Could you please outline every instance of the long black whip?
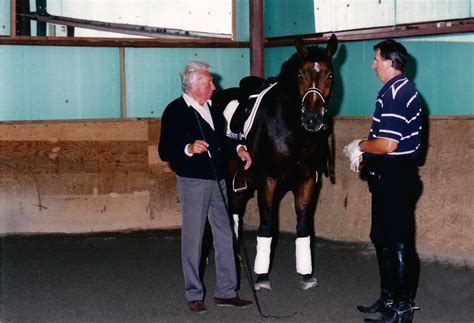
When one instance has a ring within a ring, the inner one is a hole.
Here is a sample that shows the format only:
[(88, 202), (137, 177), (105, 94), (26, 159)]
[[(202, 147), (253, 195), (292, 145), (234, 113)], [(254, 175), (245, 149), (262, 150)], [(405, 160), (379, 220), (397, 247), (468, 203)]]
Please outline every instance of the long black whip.
[[(233, 233), (234, 244), (240, 247), (243, 250), (244, 256), (243, 258), (238, 250), (236, 250), (237, 255), (240, 260), (248, 281), (249, 285), (251, 291), (256, 305), (259, 313), (262, 317), (267, 318), (289, 318), (294, 316), (297, 312), (290, 315), (280, 316), (272, 315), (268, 315), (264, 314), (259, 303), (253, 280), (252, 275), (248, 266), (248, 254), (244, 243), (244, 239), (242, 238), (242, 242), (240, 245), (237, 240), (237, 238)], [(232, 217), (228, 203), (226, 197), (225, 199), (224, 191), (219, 182), (216, 169), (211, 154), (208, 153), (209, 158), (211, 165), (214, 177), (219, 188), (220, 194), (227, 212), (229, 219)], [(207, 142), (202, 126), (198, 113), (195, 109), (194, 112), (203, 140)]]

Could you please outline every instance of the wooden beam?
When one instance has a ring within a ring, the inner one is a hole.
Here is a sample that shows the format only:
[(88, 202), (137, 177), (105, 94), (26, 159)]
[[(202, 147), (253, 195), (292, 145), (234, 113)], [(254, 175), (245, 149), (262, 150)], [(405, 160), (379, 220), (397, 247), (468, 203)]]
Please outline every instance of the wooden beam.
[[(262, 44), (255, 39), (257, 35), (253, 30), (250, 34), (252, 43), (247, 42), (238, 42), (230, 40), (186, 39), (145, 39), (131, 38), (125, 39), (121, 38), (47, 37), (16, 36), (15, 13), (12, 9), (11, 20), (11, 37), (0, 37), (0, 45), (32, 45), (55, 46), (78, 46), (101, 47), (148, 47), (183, 48), (251, 48), (251, 70), (253, 75), (263, 75), (263, 47), (293, 46), (296, 38), (301, 38), (307, 43), (326, 43), (332, 32), (319, 33), (267, 38), (263, 41), (263, 15), (258, 23), (262, 31), (257, 33), (261, 36)], [(377, 39), (424, 36), (474, 32), (474, 18), (458, 19), (406, 24), (394, 26), (358, 29), (334, 32), (340, 41), (353, 41)], [(262, 0), (251, 0), (252, 3), (256, 1), (264, 2)], [(18, 0), (10, 0), (13, 4)]]
[(126, 101), (126, 85), (125, 64), (125, 51), (124, 47), (120, 47), (119, 49), (120, 61), (120, 86), (121, 108), (121, 118), (126, 118), (127, 116)]
[(16, 36), (16, 0), (10, 0), (10, 37), (15, 38)]
[(234, 40), (234, 42), (237, 38), (237, 30), (236, 13), (236, 0), (232, 0), (232, 40)]
[(179, 29), (164, 27), (156, 27), (141, 25), (118, 23), (105, 22), (101, 21), (82, 19), (38, 13), (20, 13), (21, 17), (25, 19), (34, 20), (38, 21), (38, 23), (49, 23), (59, 25), (65, 25), (69, 27), (77, 27), (108, 32), (119, 33), (139, 36), (159, 38), (208, 39), (230, 39), (231, 35), (229, 34), (194, 31)]
[(263, 4), (264, 0), (250, 0), (249, 4), (250, 22), (250, 51), (251, 53), (250, 58), (251, 74), (255, 76), (264, 77), (264, 40), (263, 25), (264, 15)]
[(144, 39), (132, 38), (128, 39), (118, 38), (94, 38), (78, 37), (74, 38), (70, 37), (40, 37), (18, 36), (16, 37), (0, 37), (0, 45), (28, 45), (51, 46), (76, 46), (99, 47), (152, 47), (175, 48), (249, 48), (249, 42), (236, 42), (229, 40), (218, 40), (214, 41), (191, 39)]
[(265, 47), (286, 46), (294, 45), (296, 38), (301, 38), (306, 43), (326, 43), (332, 33), (336, 34), (339, 41), (354, 41), (380, 39), (408, 37), (436, 35), (461, 33), (470, 32), (474, 32), (474, 18), (467, 18), (465, 19), (457, 19), (418, 23), (403, 24), (394, 26), (381, 27), (358, 29), (342, 31), (300, 35), (280, 37), (274, 37), (266, 39)]

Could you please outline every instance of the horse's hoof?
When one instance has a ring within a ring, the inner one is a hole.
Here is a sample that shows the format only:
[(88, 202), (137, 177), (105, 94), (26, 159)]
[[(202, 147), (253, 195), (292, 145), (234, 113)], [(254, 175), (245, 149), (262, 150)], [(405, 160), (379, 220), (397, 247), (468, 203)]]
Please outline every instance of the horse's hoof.
[(303, 290), (306, 290), (318, 286), (318, 280), (312, 276), (306, 277), (303, 276), (303, 278), (300, 282), (300, 285)]
[(271, 291), (271, 286), (270, 281), (263, 281), (259, 282), (256, 282), (254, 286), (255, 290), (258, 291), (262, 289), (265, 289)]
[(265, 274), (263, 275), (259, 275), (254, 285), (254, 289), (257, 291), (264, 289), (271, 291), (271, 286), (270, 281), (267, 274), (266, 276)]

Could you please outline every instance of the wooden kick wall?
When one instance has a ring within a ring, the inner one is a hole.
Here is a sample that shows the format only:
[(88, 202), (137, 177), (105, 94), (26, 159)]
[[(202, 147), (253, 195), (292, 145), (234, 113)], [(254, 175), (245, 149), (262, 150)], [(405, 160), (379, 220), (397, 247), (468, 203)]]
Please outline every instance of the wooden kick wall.
[[(175, 176), (167, 164), (160, 161), (156, 150), (159, 137), (160, 119), (131, 119), (122, 121), (106, 120), (31, 122), (0, 122), (0, 234), (35, 233), (82, 233), (104, 231), (176, 228), (180, 227), (179, 204), (175, 190)], [(417, 249), (421, 256), (474, 265), (473, 200), (474, 120), (473, 116), (430, 117), (428, 125), (428, 152), (425, 163), (420, 169), (423, 192), (416, 209), (417, 237)], [(336, 117), (334, 130), (336, 145), (336, 184), (332, 184), (324, 177), (315, 218), (315, 236), (342, 241), (368, 241), (370, 222), (370, 196), (366, 183), (349, 170), (349, 165), (342, 155), (342, 147), (354, 139), (365, 136), (370, 126), (370, 117)], [(292, 195), (287, 194), (281, 203), (279, 224), (282, 231), (295, 232), (295, 218)], [(254, 228), (259, 223), (255, 197), (248, 205), (245, 221), (247, 228)]]

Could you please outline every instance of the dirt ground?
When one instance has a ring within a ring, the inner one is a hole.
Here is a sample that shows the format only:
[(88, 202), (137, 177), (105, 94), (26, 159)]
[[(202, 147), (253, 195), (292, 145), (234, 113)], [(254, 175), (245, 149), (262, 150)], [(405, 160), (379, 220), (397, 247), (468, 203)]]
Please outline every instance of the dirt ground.
[[(212, 304), (212, 292), (215, 280), (214, 261), (211, 253), (205, 273), (205, 283), (208, 291), (206, 301), (208, 314), (200, 315), (189, 312), (184, 295), (183, 280), (180, 261), (180, 230), (160, 230), (123, 233), (109, 233), (78, 235), (45, 235), (11, 236), (1, 238), (2, 247), (1, 282), (1, 322), (191, 322), (200, 321), (231, 322), (235, 321), (246, 322), (272, 321), (291, 322), (361, 322), (365, 316), (354, 308), (359, 304), (368, 305), (374, 301), (379, 295), (377, 266), (374, 251), (370, 245), (346, 243), (314, 239), (315, 274), (319, 281), (319, 287), (302, 291), (299, 286), (299, 277), (295, 271), (294, 243), (295, 235), (281, 234), (277, 242), (271, 274), (272, 291), (260, 291), (256, 293), (260, 307), (266, 318), (260, 315), (256, 305), (246, 309), (218, 308)], [(422, 308), (415, 313), (415, 322), (474, 322), (474, 268), (431, 261), (421, 261), (416, 304)], [(255, 231), (244, 231), (243, 248), (239, 254), (252, 266), (255, 253)], [(241, 283), (239, 293), (242, 298), (255, 300), (245, 270), (249, 267), (241, 266)]]

